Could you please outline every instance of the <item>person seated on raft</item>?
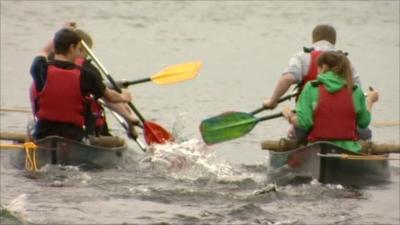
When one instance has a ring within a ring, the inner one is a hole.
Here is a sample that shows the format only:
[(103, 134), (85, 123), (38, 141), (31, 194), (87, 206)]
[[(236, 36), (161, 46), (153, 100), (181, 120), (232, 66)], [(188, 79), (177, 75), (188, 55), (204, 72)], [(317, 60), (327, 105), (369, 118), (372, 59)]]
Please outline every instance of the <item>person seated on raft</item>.
[[(34, 139), (40, 139), (52, 135), (56, 135), (75, 140), (81, 141), (85, 135), (84, 130), (84, 121), (85, 97), (91, 95), (97, 98), (104, 98), (106, 101), (127, 103), (131, 101), (131, 95), (127, 92), (119, 93), (106, 87), (98, 76), (91, 71), (79, 66), (75, 65), (76, 58), (80, 56), (80, 47), (81, 37), (73, 30), (74, 26), (71, 22), (68, 28), (64, 28), (56, 32), (53, 39), (53, 43), (48, 44), (42, 53), (34, 58), (30, 71), (34, 82), (34, 87), (38, 94), (36, 115), (37, 121), (33, 135)], [(48, 56), (52, 51), (54, 45), (54, 60), (48, 60)]]
[[(303, 47), (302, 51), (298, 52), (291, 57), (288, 64), (275, 87), (271, 97), (263, 101), (263, 107), (270, 109), (274, 109), (277, 105), (279, 100), (289, 89), (292, 85), (296, 85), (297, 92), (299, 93), (303, 90), (306, 83), (316, 79), (318, 72), (316, 61), (320, 54), (326, 51), (336, 51), (336, 46), (337, 33), (335, 27), (329, 24), (318, 24), (313, 29), (311, 34), (312, 46), (310, 47)], [(372, 135), (371, 129), (367, 127), (363, 129), (359, 128), (357, 129), (361, 139), (366, 140), (371, 139)], [(352, 76), (355, 83), (361, 87), (361, 81), (356, 69), (350, 59)], [(292, 139), (298, 139), (296, 136), (298, 132), (291, 124), (288, 131), (288, 137)]]
[[(91, 96), (88, 100), (88, 109), (87, 122), (85, 125), (88, 135), (93, 134), (97, 136), (112, 136), (109, 132), (108, 126), (105, 117), (105, 113), (103, 105), (97, 100)], [(127, 122), (129, 128), (128, 135), (134, 138), (137, 138), (137, 133), (134, 127), (139, 124), (138, 120), (135, 116), (133, 112), (126, 103), (117, 103), (108, 101), (103, 98), (105, 105), (110, 109), (122, 116)], [(81, 54), (75, 59), (75, 64), (80, 65), (85, 69), (90, 70), (100, 78), (103, 81), (100, 71), (92, 64), (92, 60), (88, 58), (88, 54), (82, 45), (80, 51)], [(80, 29), (75, 29), (75, 31), (82, 39), (90, 49), (93, 45), (93, 41), (90, 35), (86, 32)], [(116, 81), (117, 85), (124, 82), (122, 81)], [(106, 86), (113, 89), (107, 82)], [(124, 88), (121, 84), (119, 88)], [(123, 89), (124, 93), (127, 90)]]
[[(103, 106), (95, 99), (93, 95), (85, 96), (85, 120), (84, 124), (85, 128), (85, 136), (93, 135), (98, 136), (111, 136), (108, 127)], [(139, 122), (125, 103), (112, 103), (103, 98), (108, 107), (122, 116), (127, 120), (129, 127), (129, 136), (135, 138), (138, 136), (134, 126), (138, 124)], [(79, 56), (75, 58), (75, 64), (81, 67), (85, 70), (89, 70), (97, 76), (97, 80), (103, 81), (102, 77), (98, 69), (91, 64), (91, 60), (87, 58), (87, 54), (82, 45), (80, 47), (80, 52)], [(64, 24), (64, 27), (73, 29), (91, 49), (93, 42), (89, 34), (80, 29), (76, 29), (76, 23), (72, 22)], [(30, 89), (30, 94), (32, 111), (36, 118), (38, 99), (39, 95), (33, 82)], [(51, 41), (42, 52), (47, 52), (49, 61), (54, 59), (54, 47)]]
[(378, 101), (379, 95), (377, 91), (370, 89), (366, 99), (364, 93), (359, 86), (354, 84), (351, 73), (350, 63), (346, 55), (339, 51), (326, 51), (321, 54), (317, 61), (319, 75), (316, 80), (307, 83), (300, 95), (297, 103), (295, 112), (289, 108), (284, 108), (282, 112), (284, 116), (289, 122), (297, 128), (298, 132), (297, 140), (302, 141), (306, 140), (310, 142), (321, 141), (330, 141), (339, 146), (352, 152), (357, 153), (361, 150), (361, 145), (356, 141), (360, 138), (356, 127), (365, 128), (370, 124), (371, 118), (371, 112), (373, 104)]

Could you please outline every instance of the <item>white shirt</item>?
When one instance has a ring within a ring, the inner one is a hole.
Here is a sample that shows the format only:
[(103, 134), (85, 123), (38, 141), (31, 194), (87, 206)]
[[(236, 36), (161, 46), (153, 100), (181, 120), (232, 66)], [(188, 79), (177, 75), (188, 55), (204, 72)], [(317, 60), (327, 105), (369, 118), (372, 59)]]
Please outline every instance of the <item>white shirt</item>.
[[(291, 73), (294, 77), (297, 83), (300, 83), (307, 74), (309, 70), (311, 59), (311, 54), (303, 51), (296, 53), (295, 55), (290, 58), (288, 66), (284, 71), (282, 74)], [(314, 50), (330, 51), (336, 50), (335, 46), (329, 42), (324, 40), (323, 40), (313, 43), (312, 48), (313, 46)], [(360, 85), (360, 81), (355, 69), (351, 63), (352, 72), (355, 83)]]

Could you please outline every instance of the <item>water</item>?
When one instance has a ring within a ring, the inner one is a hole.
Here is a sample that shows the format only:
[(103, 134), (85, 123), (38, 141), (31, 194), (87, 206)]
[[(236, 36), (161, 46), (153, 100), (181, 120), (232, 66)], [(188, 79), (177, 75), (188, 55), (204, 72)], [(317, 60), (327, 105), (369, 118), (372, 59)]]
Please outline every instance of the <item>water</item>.
[[(338, 48), (346, 50), (350, 55), (361, 77), (364, 87), (371, 86), (380, 91), (380, 102), (374, 106), (373, 122), (399, 121), (399, 1), (338, 2), (262, 1), (153, 1), (145, 2), (109, 1), (17, 1), (1, 1), (1, 107), (14, 108), (29, 108), (27, 90), (31, 81), (28, 71), (32, 59), (65, 21), (76, 21), (81, 28), (91, 33), (95, 41), (94, 52), (115, 79), (137, 79), (151, 76), (166, 66), (192, 60), (202, 60), (204, 65), (200, 75), (194, 80), (175, 85), (159, 86), (149, 83), (131, 87), (135, 105), (147, 119), (157, 122), (177, 136), (180, 144), (159, 146), (152, 161), (132, 143), (125, 163), (117, 168), (100, 171), (84, 171), (74, 167), (47, 166), (34, 175), (15, 169), (8, 162), (8, 152), (1, 150), (1, 224), (264, 224), (399, 224), (399, 162), (391, 162), (392, 182), (383, 186), (358, 189), (336, 185), (323, 185), (313, 180), (299, 185), (273, 186), (266, 181), (267, 152), (260, 150), (260, 140), (279, 138), (285, 134), (287, 125), (282, 118), (259, 123), (249, 135), (236, 140), (207, 147), (201, 141), (198, 127), (202, 119), (230, 110), (248, 112), (260, 107), (262, 99), (271, 94), (275, 83), (291, 55), (310, 43), (310, 33), (315, 24), (327, 22), (335, 25), (338, 33)], [(26, 122), (32, 118), (29, 114), (1, 112), (1, 131), (24, 132)], [(372, 126), (375, 142), (399, 144), (399, 126)], [(172, 168), (167, 158), (180, 156), (180, 169)], [(117, 122), (110, 120), (112, 126), (121, 134)], [(292, 101), (282, 105), (293, 105)]]

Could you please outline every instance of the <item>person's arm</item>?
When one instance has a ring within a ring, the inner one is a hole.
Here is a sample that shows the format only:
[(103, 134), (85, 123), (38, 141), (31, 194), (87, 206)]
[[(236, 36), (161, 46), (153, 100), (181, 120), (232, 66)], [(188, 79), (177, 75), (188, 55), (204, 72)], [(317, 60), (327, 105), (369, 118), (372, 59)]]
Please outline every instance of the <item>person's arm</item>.
[(30, 72), (31, 75), (35, 86), (35, 89), (39, 92), (41, 91), (44, 85), (45, 81), (47, 77), (47, 60), (45, 57), (41, 56), (36, 56), (33, 61), (31, 65)]
[(294, 113), (292, 109), (290, 107), (287, 107), (283, 108), (281, 112), (282, 112), (283, 116), (288, 120), (288, 122), (296, 127), (298, 127), (298, 121), (296, 113)]
[(127, 104), (123, 103), (114, 103), (107, 101), (105, 103), (107, 107), (108, 108), (115, 112), (116, 112), (129, 121), (135, 123), (139, 122), (138, 121), (134, 114)]
[[(46, 43), (46, 44), (41, 50), (39, 53), (39, 56), (42, 56), (47, 58), (53, 51), (54, 53), (54, 44), (53, 40), (51, 40)], [(74, 22), (66, 22), (62, 27), (62, 28), (71, 29), (76, 29), (76, 23)]]
[(41, 51), (40, 51), (38, 55), (41, 56), (45, 57), (47, 59), (49, 55), (53, 52), (54, 52), (54, 45), (52, 40), (50, 41), (48, 41)]
[(118, 102), (127, 103), (131, 101), (131, 96), (129, 92), (124, 91), (121, 93), (119, 93), (113, 90), (106, 87), (104, 93), (104, 100), (108, 101), (106, 102), (120, 103)]
[(373, 104), (377, 102), (379, 99), (379, 93), (375, 90), (369, 90), (368, 93), (366, 101), (367, 101), (367, 109), (370, 113), (372, 112), (372, 108)]
[(296, 119), (297, 127), (298, 127), (306, 131), (307, 131), (313, 127), (314, 110), (317, 104), (318, 100), (318, 92), (319, 94), (318, 88), (313, 87), (309, 81), (304, 87), (303, 91), (302, 91), (296, 104)]
[(100, 98), (104, 98), (105, 101), (117, 103), (126, 103), (130, 102), (132, 98), (130, 93), (126, 91), (120, 93), (105, 86), (102, 79), (100, 72), (96, 69), (96, 70), (91, 69), (86, 65), (80, 70), (82, 71), (81, 82), (81, 88), (84, 93), (89, 93), (93, 95), (96, 99)]
[[(40, 51), (34, 59), (31, 65), (30, 69), (30, 73), (32, 77), (37, 91), (41, 91), (47, 78), (47, 63), (48, 57), (54, 50), (54, 45), (53, 40), (49, 40), (46, 44)], [(73, 29), (76, 25), (74, 22), (68, 22), (63, 25), (63, 28)]]
[(282, 75), (277, 84), (273, 92), (272, 96), (263, 102), (263, 106), (266, 108), (270, 108), (272, 109), (276, 107), (279, 99), (283, 94), (285, 94), (290, 87), (291, 85), (296, 83), (296, 81), (292, 73), (286, 73)]
[[(130, 109), (128, 105), (125, 103), (126, 101), (121, 102), (121, 94), (110, 88), (104, 85), (102, 77), (100, 71), (87, 60), (83, 65), (84, 70), (86, 74), (88, 73), (92, 75), (86, 75), (93, 78), (86, 82), (96, 86), (95, 90), (97, 90), (95, 94), (96, 99), (102, 97), (107, 107), (116, 112), (122, 116), (126, 119), (131, 122), (137, 123), (137, 120), (133, 113)], [(122, 96), (127, 95), (131, 102), (132, 96), (126, 90), (122, 90)], [(105, 90), (103, 91), (97, 91), (99, 90)]]
[(292, 84), (300, 83), (302, 81), (305, 68), (305, 59), (306, 55), (302, 52), (299, 52), (291, 57), (287, 66), (281, 76), (275, 88), (271, 97), (263, 101), (263, 107), (272, 109), (276, 107), (280, 97), (281, 97), (285, 94)]
[(378, 101), (379, 97), (379, 95), (377, 91), (369, 91), (367, 97), (365, 97), (363, 92), (361, 88), (358, 87), (353, 93), (353, 100), (355, 108), (357, 115), (357, 125), (358, 127), (363, 129), (368, 127), (371, 121), (371, 113), (373, 104)]
[(352, 75), (354, 84), (360, 86), (358, 87), (362, 88), (361, 82), (358, 72), (354, 66), (353, 62), (349, 56), (347, 56), (350, 62), (351, 70)]

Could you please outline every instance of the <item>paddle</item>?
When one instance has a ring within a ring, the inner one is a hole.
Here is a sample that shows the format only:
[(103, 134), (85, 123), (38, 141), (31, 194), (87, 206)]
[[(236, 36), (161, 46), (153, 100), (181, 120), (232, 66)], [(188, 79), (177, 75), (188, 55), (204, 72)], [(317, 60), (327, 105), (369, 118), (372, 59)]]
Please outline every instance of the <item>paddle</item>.
[[(129, 129), (129, 126), (124, 118), (120, 115), (114, 111), (110, 109), (104, 104), (102, 103), (104, 107), (108, 109), (114, 117), (121, 125), (125, 130), (126, 131), (130, 130)], [(139, 138), (135, 138), (135, 142), (136, 142), (143, 152), (146, 152), (146, 146), (141, 142)], [(130, 136), (131, 135), (127, 135), (129, 136), (132, 138), (134, 138)]]
[(257, 118), (251, 114), (242, 112), (229, 112), (224, 114), (206, 119), (201, 122), (200, 129), (202, 137), (205, 143), (209, 145), (238, 138), (243, 136), (251, 131), (257, 123), (263, 121), (284, 116), (281, 112), (274, 114)]
[[(292, 94), (289, 94), (283, 97), (278, 100), (278, 103), (280, 103), (284, 101), (289, 100), (293, 97), (296, 97), (299, 93), (297, 89), (295, 90), (294, 90)], [(263, 111), (263, 110), (270, 109), (268, 108), (263, 106), (263, 107), (257, 109), (251, 112), (250, 113), (250, 114), (255, 115)], [(374, 90), (370, 85), (369, 90), (373, 91)], [(365, 97), (367, 96), (367, 93), (364, 93)]]
[[(210, 118), (202, 121), (200, 129), (203, 139), (206, 144), (212, 144), (233, 139), (238, 138), (250, 132), (258, 122), (275, 118), (282, 116), (282, 113), (275, 114), (258, 118), (254, 117), (255, 114), (259, 113), (269, 108), (261, 107), (249, 113), (241, 112), (228, 112), (221, 115)], [(294, 92), (283, 97), (278, 100), (278, 103), (288, 100), (298, 95), (298, 91), (294, 91)]]
[[(146, 143), (157, 143), (157, 137), (163, 137), (169, 135), (169, 133), (164, 133), (162, 132), (166, 132), (164, 129), (155, 123), (148, 121), (146, 121), (147, 127), (146, 126), (142, 129), (144, 129), (144, 133), (148, 132), (150, 134), (146, 135), (145, 134), (145, 139)], [(120, 115), (109, 108), (103, 103), (102, 103), (104, 107), (106, 107), (112, 114), (123, 127), (125, 130), (129, 130), (129, 127), (125, 119)], [(136, 139), (137, 144), (138, 144), (141, 148), (145, 153), (145, 147), (143, 143), (138, 139)], [(161, 132), (161, 133), (157, 133), (153, 134), (155, 132)], [(145, 129), (151, 129), (149, 130), (145, 131), (147, 130)]]
[[(147, 144), (162, 144), (173, 139), (171, 134), (160, 126), (152, 122), (146, 121), (144, 118), (136, 108), (131, 101), (128, 104), (129, 106), (134, 112), (138, 117), (139, 119), (143, 124), (144, 132), (145, 139)], [(93, 60), (98, 66), (102, 72), (117, 92), (121, 93), (122, 91), (118, 86), (115, 81), (90, 49), (82, 39), (81, 43), (84, 48)]]
[(194, 79), (197, 75), (202, 65), (203, 64), (199, 61), (190, 62), (171, 66), (165, 68), (158, 73), (150, 77), (131, 81), (126, 81), (122, 83), (122, 86), (127, 87), (131, 85), (147, 82), (152, 81), (153, 83), (163, 85), (176, 83), (191, 79)]
[[(278, 103), (280, 103), (284, 101), (289, 100), (293, 97), (297, 96), (298, 95), (298, 91), (295, 91), (291, 94), (289, 94), (283, 97), (278, 100)], [(263, 107), (257, 109), (249, 113), (252, 115), (255, 115), (264, 110), (269, 109), (269, 108), (263, 106)]]

